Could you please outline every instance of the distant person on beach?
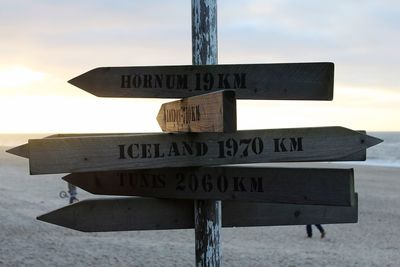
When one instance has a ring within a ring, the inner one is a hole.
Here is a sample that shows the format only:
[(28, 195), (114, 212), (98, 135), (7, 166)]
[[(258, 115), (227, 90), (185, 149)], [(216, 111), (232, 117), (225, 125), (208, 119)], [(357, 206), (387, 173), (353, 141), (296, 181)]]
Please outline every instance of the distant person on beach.
[[(324, 229), (321, 224), (315, 224), (315, 225), (320, 232), (321, 236), (321, 238), (324, 238), (326, 234), (325, 230)], [(312, 236), (312, 226), (313, 225), (310, 224), (306, 225), (306, 229), (308, 238), (311, 238)]]
[(77, 187), (69, 183), (68, 184), (68, 191), (70, 199), (69, 198), (69, 203), (71, 204), (79, 201), (77, 197)]

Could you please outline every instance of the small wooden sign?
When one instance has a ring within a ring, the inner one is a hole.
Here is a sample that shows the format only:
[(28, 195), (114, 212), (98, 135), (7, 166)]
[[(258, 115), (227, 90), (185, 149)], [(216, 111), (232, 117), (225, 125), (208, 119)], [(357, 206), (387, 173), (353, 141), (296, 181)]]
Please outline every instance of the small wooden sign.
[(233, 128), (236, 130), (236, 104), (235, 91), (231, 90), (223, 90), (212, 93), (185, 98), (181, 100), (166, 103), (162, 105), (157, 116), (157, 120), (163, 132), (231, 132)]
[(305, 168), (276, 168), (254, 167), (204, 167), (196, 168), (188, 167), (186, 168), (168, 168), (128, 171), (93, 172), (83, 173), (75, 173), (67, 175), (63, 179), (93, 194), (131, 196), (138, 196), (177, 199), (206, 199), (252, 201), (275, 203), (306, 204), (323, 205), (350, 206), (354, 204), (354, 192), (353, 169), (327, 169)]
[(236, 90), (236, 98), (241, 99), (299, 100), (333, 100), (334, 63), (285, 63), (283, 64), (248, 64), (226, 65), (205, 65), (171, 66), (123, 67), (103, 67), (94, 69), (70, 80), (70, 83), (88, 92), (101, 97), (164, 98), (179, 98), (188, 97), (220, 90), (231, 89)]
[(340, 127), (320, 127), (318, 128), (302, 128), (240, 131), (233, 133), (196, 133), (174, 134), (132, 135), (75, 137), (29, 140), (29, 158), (31, 174), (124, 170), (170, 167), (199, 166), (208, 166), (222, 164), (236, 164), (245, 163), (280, 162), (335, 161), (355, 154), (382, 141), (379, 139)]
[[(143, 230), (189, 229), (194, 227), (194, 206), (192, 200), (180, 200), (136, 198), (114, 198), (84, 200), (40, 216), (36, 219), (46, 222), (84, 232), (97, 232)], [(347, 223), (356, 223), (358, 219), (358, 206), (357, 195), (355, 195), (355, 205), (351, 207), (310, 205), (274, 204), (269, 203), (222, 201), (222, 227), (238, 227), (261, 226), (320, 224)]]

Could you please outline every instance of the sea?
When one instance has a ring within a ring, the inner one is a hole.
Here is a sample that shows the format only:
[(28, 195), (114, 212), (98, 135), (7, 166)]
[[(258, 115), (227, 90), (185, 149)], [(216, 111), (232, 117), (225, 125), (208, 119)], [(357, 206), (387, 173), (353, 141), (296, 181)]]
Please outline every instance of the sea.
[[(384, 143), (381, 143), (367, 150), (367, 160), (363, 162), (351, 162), (351, 164), (369, 165), (376, 166), (393, 167), (400, 168), (400, 132), (368, 132), (368, 136), (369, 135), (382, 139)], [(2, 152), (11, 147), (20, 145), (26, 143), (28, 139), (33, 139), (42, 138), (51, 134), (0, 134), (0, 146), (5, 148), (0, 150)]]

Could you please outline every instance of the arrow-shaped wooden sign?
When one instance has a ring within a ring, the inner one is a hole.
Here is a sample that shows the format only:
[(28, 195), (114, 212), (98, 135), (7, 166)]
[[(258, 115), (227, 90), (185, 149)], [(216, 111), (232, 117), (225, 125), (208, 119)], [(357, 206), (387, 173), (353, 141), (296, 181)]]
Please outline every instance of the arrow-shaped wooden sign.
[[(94, 134), (88, 133), (84, 133), (62, 134), (57, 134), (51, 135), (44, 138), (57, 138), (74, 137), (78, 137), (101, 136), (124, 135), (150, 135), (159, 134), (157, 133), (151, 133), (147, 132), (149, 133), (92, 133)], [(10, 149), (6, 151), (6, 152), (11, 154), (29, 159), (29, 144), (24, 144)], [(366, 149), (365, 149), (360, 150), (360, 151), (337, 160), (335, 161), (362, 161), (366, 160)], [(366, 134), (366, 131), (357, 131), (362, 134)]]
[(341, 160), (349, 156), (357, 155), (362, 150), (381, 142), (382, 140), (341, 127), (320, 127), (318, 128), (302, 128), (240, 131), (233, 133), (197, 133), (173, 134), (98, 136), (59, 138), (29, 140), (29, 153), (31, 174), (125, 170), (170, 167), (197, 166), (207, 166), (223, 164), (257, 163), (264, 162), (283, 162), (334, 161)]
[(189, 167), (187, 168), (167, 168), (125, 171), (75, 173), (67, 175), (63, 179), (93, 194), (131, 196), (138, 196), (177, 199), (207, 199), (253, 201), (277, 203), (353, 206), (354, 192), (353, 169), (283, 168), (247, 167), (203, 167), (197, 168)]
[(205, 65), (171, 66), (123, 67), (103, 67), (94, 69), (70, 80), (70, 83), (88, 92), (101, 97), (124, 97), (147, 98), (182, 98), (227, 89), (236, 89), (236, 98), (241, 99), (297, 100), (333, 100), (334, 63), (285, 63), (283, 64), (250, 64), (228, 65)]
[[(40, 216), (37, 218), (42, 221), (77, 230), (85, 232), (97, 232), (143, 230), (189, 229), (194, 227), (194, 220), (193, 201), (187, 200), (152, 199), (130, 197), (132, 198), (112, 198), (92, 200), (84, 200)], [(355, 205), (351, 207), (333, 206), (280, 204), (250, 202), (222, 201), (222, 227), (230, 227), (266, 226), (287, 225), (323, 224), (342, 223), (357, 223), (358, 215), (357, 195), (355, 195)]]
[(162, 105), (157, 116), (157, 120), (163, 132), (229, 132), (236, 131), (236, 104), (235, 91), (231, 90), (222, 90), (216, 92), (185, 98), (181, 100), (166, 103)]

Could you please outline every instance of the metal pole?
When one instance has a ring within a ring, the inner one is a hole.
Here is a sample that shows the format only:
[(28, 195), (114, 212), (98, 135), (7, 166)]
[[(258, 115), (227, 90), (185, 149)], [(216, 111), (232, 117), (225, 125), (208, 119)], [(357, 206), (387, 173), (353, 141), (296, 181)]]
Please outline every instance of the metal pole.
[[(221, 266), (221, 261), (220, 231), (221, 227), (221, 201), (209, 200), (194, 200), (195, 236), (196, 266)], [(217, 0), (192, 0), (192, 65), (210, 65), (218, 63), (217, 46)]]

